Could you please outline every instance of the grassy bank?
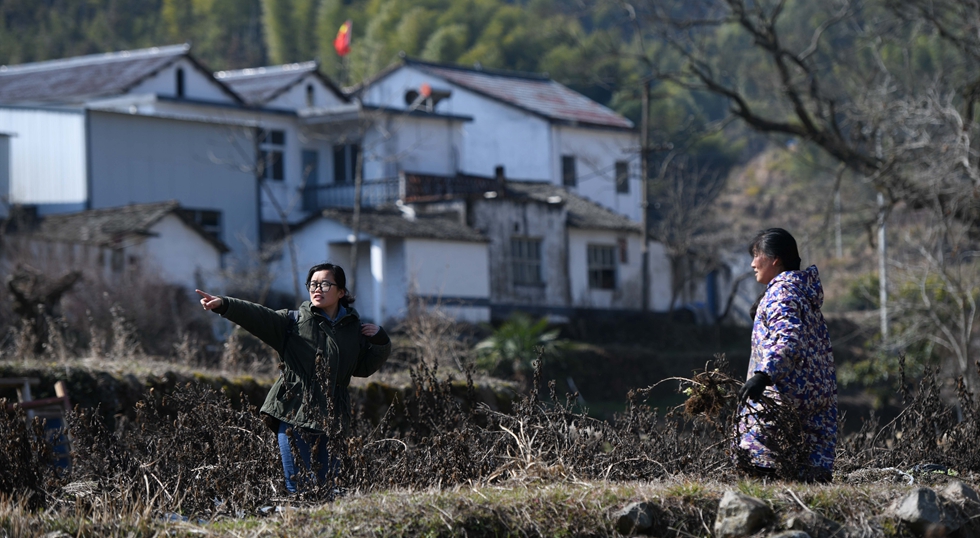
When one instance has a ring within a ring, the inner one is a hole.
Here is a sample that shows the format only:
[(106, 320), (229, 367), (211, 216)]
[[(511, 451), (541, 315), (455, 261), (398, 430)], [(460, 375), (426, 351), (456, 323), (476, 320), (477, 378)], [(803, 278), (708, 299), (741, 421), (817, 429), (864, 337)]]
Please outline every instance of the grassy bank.
[[(870, 482), (821, 485), (776, 482), (707, 480), (681, 476), (642, 482), (579, 481), (570, 476), (558, 481), (524, 480), (495, 484), (416, 490), (396, 489), (366, 493), (353, 492), (332, 502), (320, 503), (282, 501), (241, 516), (220, 515), (207, 520), (181, 518), (144, 507), (107, 505), (89, 512), (53, 509), (36, 513), (10, 503), (0, 503), (0, 529), (11, 536), (177, 536), (254, 537), (263, 536), (468, 536), (619, 536), (611, 514), (638, 500), (656, 504), (658, 517), (655, 525), (659, 536), (711, 536), (721, 494), (730, 489), (759, 498), (771, 506), (776, 515), (768, 524), (762, 534), (773, 534), (786, 528), (788, 517), (810, 510), (845, 527), (848, 536), (913, 536), (913, 532), (886, 511), (891, 503), (907, 494), (914, 486), (893, 484), (888, 478)], [(919, 476), (919, 483), (939, 488), (949, 477)]]

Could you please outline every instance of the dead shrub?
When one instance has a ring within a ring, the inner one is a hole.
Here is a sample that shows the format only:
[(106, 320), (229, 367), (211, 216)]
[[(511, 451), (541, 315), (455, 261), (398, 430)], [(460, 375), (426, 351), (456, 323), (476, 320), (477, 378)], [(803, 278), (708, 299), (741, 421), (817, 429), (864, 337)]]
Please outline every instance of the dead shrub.
[[(533, 387), (508, 414), (473, 404), (475, 388), (467, 368), (467, 396), (462, 396), (441, 366), (421, 360), (410, 369), (414, 391), (391, 405), (379, 424), (371, 423), (356, 404), (349, 429), (329, 415), (320, 419), (328, 433), (328, 448), (338, 466), (326, 483), (290, 497), (290, 502), (321, 502), (343, 492), (366, 492), (397, 488), (421, 489), (469, 484), (560, 482), (583, 480), (631, 481), (670, 478), (685, 480), (737, 479), (737, 457), (732, 453), (735, 379), (725, 376), (720, 361), (690, 378), (704, 388), (690, 406), (681, 405), (662, 414), (644, 402), (649, 389), (630, 392), (627, 410), (608, 421), (591, 418), (577, 407), (575, 394), (557, 395), (553, 381), (545, 398), (539, 394), (541, 363), (536, 364)], [(30, 499), (34, 506), (97, 508), (94, 503), (116, 502), (121, 506), (145, 506), (158, 513), (174, 512), (195, 517), (252, 514), (285, 494), (276, 438), (258, 418), (256, 409), (199, 384), (184, 384), (166, 397), (152, 391), (145, 394), (132, 421), (118, 421), (114, 431), (107, 428), (97, 410), (79, 410), (69, 418), (73, 443), (73, 468), (63, 476), (49, 471), (40, 439), (21, 415), (4, 414), (0, 422), (0, 491)], [(870, 429), (839, 444), (838, 472), (890, 466), (906, 469), (930, 462), (963, 473), (980, 473), (980, 455), (976, 446), (978, 409), (970, 394), (961, 391), (962, 420), (939, 398), (936, 372), (932, 372), (908, 393), (908, 403), (900, 418), (882, 428)], [(795, 478), (794, 429), (788, 428), (780, 471), (787, 479)], [(93, 494), (79, 495), (80, 487)]]

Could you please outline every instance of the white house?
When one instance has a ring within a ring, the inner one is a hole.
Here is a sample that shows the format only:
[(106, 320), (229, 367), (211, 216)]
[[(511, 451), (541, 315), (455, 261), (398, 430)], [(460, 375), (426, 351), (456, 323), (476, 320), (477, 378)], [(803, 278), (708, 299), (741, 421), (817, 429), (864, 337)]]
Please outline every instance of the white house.
[(303, 127), (301, 119), (305, 113), (352, 109), (348, 98), (314, 67), (313, 62), (214, 74), (193, 57), (187, 44), (0, 67), (0, 132), (10, 135), (10, 184), (6, 193), (9, 203), (36, 207), (40, 215), (174, 199), (193, 213), (201, 225), (216, 232), (238, 258), (252, 257), (267, 234), (281, 229), (283, 221), (295, 224), (310, 214), (303, 204), (303, 185), (310, 176), (317, 182), (333, 181), (322, 172), (331, 169), (332, 145)]
[[(636, 310), (642, 302), (642, 248), (638, 135), (628, 119), (543, 76), (403, 60), (346, 96), (311, 62), (212, 73), (191, 55), (188, 44), (0, 67), (0, 142), (6, 142), (9, 170), (7, 187), (0, 193), (12, 205), (32, 207), (42, 216), (175, 200), (181, 217), (226, 245), (237, 260), (257, 260), (259, 249), (290, 235), (292, 248), (273, 262), (275, 291), (294, 294), (309, 265), (327, 260), (353, 267), (360, 312), (381, 322), (404, 314), (410, 301), (450, 306), (464, 319), (484, 319), (511, 308), (541, 307), (555, 313), (584, 308)], [(670, 288), (661, 248), (651, 242), (647, 290), (653, 310), (665, 310)], [(357, 225), (348, 216), (358, 194), (363, 211)], [(187, 281), (179, 256), (162, 259)], [(530, 272), (537, 262), (543, 286), (534, 285)], [(365, 180), (356, 195), (356, 176)]]
[(326, 261), (337, 263), (347, 271), (348, 285), (356, 297), (355, 305), (362, 317), (380, 323), (403, 317), (408, 313), (411, 301), (418, 301), (420, 306), (440, 305), (459, 319), (471, 321), (488, 321), (490, 317), (490, 281), (487, 239), (449, 214), (413, 216), (412, 211), (365, 209), (358, 215), (356, 264), (354, 268), (354, 215), (352, 209), (328, 209), (297, 226), (277, 262), (280, 278), (276, 283), (277, 289), (286, 290), (298, 285), (292, 279), (290, 248), (294, 249), (301, 297), (306, 273), (313, 265)]
[(5, 252), (9, 257), (14, 251), (29, 257), (33, 265), (57, 264), (57, 270), (69, 267), (93, 271), (110, 282), (128, 272), (138, 271), (142, 277), (158, 278), (164, 282), (191, 289), (218, 282), (222, 255), (229, 250), (220, 240), (197, 224), (189, 213), (172, 201), (49, 215), (41, 218), (35, 227), (21, 230), (7, 238), (13, 242)]
[[(365, 105), (389, 111), (421, 110), (443, 115), (473, 119), (459, 125), (452, 144), (456, 167), (449, 172), (477, 176), (492, 176), (497, 167), (503, 166), (511, 177), (562, 185), (572, 192), (598, 203), (637, 222), (641, 221), (640, 204), (639, 135), (631, 122), (621, 115), (542, 75), (440, 64), (405, 58), (357, 88), (355, 93)], [(401, 170), (422, 173), (445, 173), (403, 166)]]

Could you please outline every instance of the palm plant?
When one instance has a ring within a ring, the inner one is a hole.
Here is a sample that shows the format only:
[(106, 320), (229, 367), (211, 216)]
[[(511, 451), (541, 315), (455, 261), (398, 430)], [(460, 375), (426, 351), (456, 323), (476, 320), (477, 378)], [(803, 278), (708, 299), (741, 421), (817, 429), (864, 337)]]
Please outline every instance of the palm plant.
[(558, 339), (559, 329), (548, 330), (548, 318), (535, 319), (523, 312), (514, 312), (492, 335), (479, 342), (474, 348), (477, 355), (476, 363), (478, 367), (494, 375), (512, 375), (520, 381), (524, 381), (527, 372), (533, 369), (533, 362), (539, 357), (557, 357), (567, 346), (567, 341)]

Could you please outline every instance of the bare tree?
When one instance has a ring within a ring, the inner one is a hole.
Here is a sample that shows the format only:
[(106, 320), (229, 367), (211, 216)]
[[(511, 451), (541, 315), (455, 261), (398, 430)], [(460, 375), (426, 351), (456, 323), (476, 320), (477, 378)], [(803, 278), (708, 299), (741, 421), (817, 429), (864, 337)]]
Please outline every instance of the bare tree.
[[(914, 228), (904, 230), (890, 257), (909, 281), (896, 283), (898, 290), (919, 281), (915, 323), (906, 324), (905, 340), (926, 338), (948, 351), (960, 374), (968, 377), (974, 368), (977, 311), (974, 305), (980, 278), (973, 266), (980, 230), (980, 136), (975, 119), (980, 98), (980, 79), (974, 70), (980, 55), (980, 2), (952, 0), (835, 0), (828, 2), (802, 2), (787, 0), (700, 0), (669, 2), (646, 0), (619, 3), (637, 30), (635, 53), (655, 78), (726, 99), (729, 118), (766, 135), (789, 137), (815, 146), (852, 171), (852, 175), (882, 193), (894, 220)], [(946, 300), (937, 302), (937, 289)]]
[(662, 161), (655, 177), (649, 181), (651, 198), (657, 201), (653, 204), (655, 217), (650, 224), (651, 235), (663, 244), (670, 260), (672, 269), (671, 310), (675, 308), (685, 289), (703, 278), (719, 266), (720, 259), (719, 250), (724, 243), (717, 214), (713, 209), (713, 205), (725, 183), (722, 174), (702, 166), (693, 158), (672, 150)]

